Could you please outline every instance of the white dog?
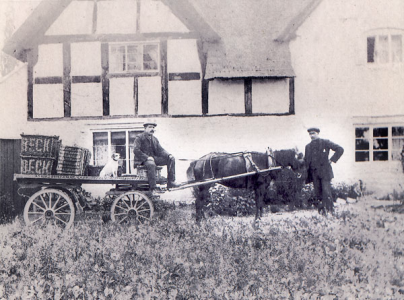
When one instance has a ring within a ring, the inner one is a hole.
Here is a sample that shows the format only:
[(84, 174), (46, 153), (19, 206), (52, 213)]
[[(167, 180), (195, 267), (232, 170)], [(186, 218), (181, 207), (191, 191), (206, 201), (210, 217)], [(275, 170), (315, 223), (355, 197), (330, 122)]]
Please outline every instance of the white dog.
[(120, 158), (120, 157), (119, 153), (113, 153), (111, 157), (101, 171), (99, 176), (102, 177), (118, 177), (117, 173), (118, 171), (118, 166), (119, 166), (118, 162)]

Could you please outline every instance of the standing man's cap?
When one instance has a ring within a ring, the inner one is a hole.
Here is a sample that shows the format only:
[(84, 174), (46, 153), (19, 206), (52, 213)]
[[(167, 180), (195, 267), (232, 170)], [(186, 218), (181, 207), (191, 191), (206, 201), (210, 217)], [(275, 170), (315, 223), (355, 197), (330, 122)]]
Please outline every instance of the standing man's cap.
[(146, 122), (142, 125), (145, 127), (149, 126), (147, 125), (152, 125), (156, 127), (157, 125), (157, 123), (153, 122)]
[(320, 129), (316, 127), (312, 127), (306, 130), (309, 132), (314, 132), (312, 131), (319, 133), (320, 133)]

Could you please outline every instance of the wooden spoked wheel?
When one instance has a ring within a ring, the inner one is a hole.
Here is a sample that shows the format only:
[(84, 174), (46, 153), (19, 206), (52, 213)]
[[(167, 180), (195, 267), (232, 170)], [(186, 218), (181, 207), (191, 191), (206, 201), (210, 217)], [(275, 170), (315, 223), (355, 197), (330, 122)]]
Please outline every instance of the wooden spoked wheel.
[(50, 224), (59, 226), (63, 228), (68, 228), (74, 223), (74, 204), (67, 194), (57, 189), (45, 189), (37, 192), (30, 197), (24, 208), (24, 220), (27, 225), (43, 225)]
[(139, 192), (131, 191), (123, 194), (116, 198), (113, 203), (111, 209), (111, 217), (112, 221), (121, 224), (140, 223), (144, 223), (149, 222), (152, 218), (154, 211), (153, 202), (144, 194)]

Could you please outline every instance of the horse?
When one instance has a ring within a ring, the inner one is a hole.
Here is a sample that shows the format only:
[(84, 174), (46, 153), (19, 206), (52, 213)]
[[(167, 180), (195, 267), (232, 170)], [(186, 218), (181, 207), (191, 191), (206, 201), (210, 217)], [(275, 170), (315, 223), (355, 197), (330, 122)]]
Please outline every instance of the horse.
[[(194, 192), (196, 208), (196, 218), (197, 222), (205, 218), (204, 212), (209, 196), (209, 189), (216, 183), (208, 183), (210, 179), (214, 179), (232, 176), (232, 178), (221, 181), (222, 185), (233, 188), (243, 188), (255, 191), (256, 212), (255, 217), (256, 221), (261, 218), (265, 201), (272, 182), (272, 186), (283, 173), (284, 168), (293, 173), (294, 178), (300, 182), (304, 182), (305, 172), (304, 162), (301, 154), (299, 155), (295, 149), (284, 149), (266, 153), (254, 152), (232, 153), (210, 153), (191, 163), (187, 171), (187, 176), (189, 181), (201, 182), (206, 181), (206, 184), (200, 185), (194, 188)], [(286, 190), (286, 197), (289, 201), (293, 202), (296, 197), (296, 189), (293, 191)], [(233, 176), (256, 171), (252, 175), (236, 178)], [(281, 167), (265, 172), (257, 172), (272, 167)]]

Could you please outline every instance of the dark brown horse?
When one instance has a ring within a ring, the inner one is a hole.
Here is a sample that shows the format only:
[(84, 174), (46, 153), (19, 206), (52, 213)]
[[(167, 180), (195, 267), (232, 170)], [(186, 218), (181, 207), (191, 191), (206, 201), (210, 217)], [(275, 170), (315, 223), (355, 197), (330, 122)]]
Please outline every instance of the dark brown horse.
[[(235, 188), (246, 188), (255, 191), (256, 211), (256, 220), (262, 216), (262, 212), (269, 188), (270, 184), (276, 182), (277, 177), (281, 175), (283, 168), (288, 168), (289, 172), (293, 171), (294, 176), (296, 180), (303, 182), (302, 175), (304, 176), (305, 172), (303, 162), (298, 156), (294, 149), (288, 149), (286, 150), (280, 150), (269, 153), (250, 152), (248, 153), (210, 153), (191, 163), (187, 172), (188, 180), (199, 182), (210, 179), (214, 179), (236, 175), (254, 171), (267, 169), (270, 167), (281, 167), (280, 169), (259, 173), (244, 177), (230, 179), (220, 182), (222, 184), (228, 187)], [(200, 185), (194, 189), (196, 198), (196, 217), (198, 222), (205, 217), (204, 212), (209, 196), (209, 188), (215, 184)], [(291, 191), (287, 190), (285, 196), (289, 201), (293, 201), (297, 191), (295, 190)]]

